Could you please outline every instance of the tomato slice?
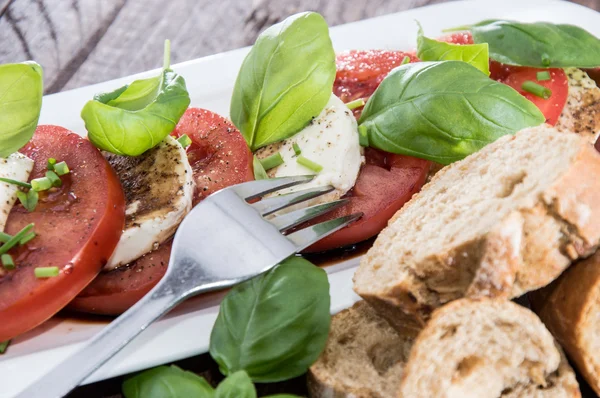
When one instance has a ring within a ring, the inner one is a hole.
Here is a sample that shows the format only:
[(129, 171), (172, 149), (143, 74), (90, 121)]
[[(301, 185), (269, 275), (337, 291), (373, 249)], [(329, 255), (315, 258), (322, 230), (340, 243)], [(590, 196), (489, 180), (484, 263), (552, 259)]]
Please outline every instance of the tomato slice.
[(252, 164), (253, 156), (242, 135), (230, 121), (213, 112), (204, 109), (190, 108), (183, 114), (172, 135), (179, 137), (185, 134), (193, 141), (187, 149), (188, 158), (192, 167), (196, 184), (196, 190), (194, 204), (211, 194), (225, 187), (254, 179)]
[[(34, 223), (37, 236), (28, 243), (10, 252), (18, 268), (0, 275), (0, 341), (7, 340), (27, 331), (45, 321), (70, 302), (98, 274), (119, 241), (125, 218), (125, 201), (123, 192), (117, 177), (108, 163), (101, 154), (89, 141), (61, 127), (53, 126), (39, 126), (29, 144), (20, 151), (36, 161), (30, 178), (42, 177), (47, 170), (47, 160), (51, 157), (66, 162), (72, 173), (62, 177), (63, 185), (51, 192), (42, 192), (36, 210), (30, 213), (20, 205), (14, 206), (7, 221), (6, 233), (15, 234), (28, 224)], [(45, 279), (37, 279), (34, 274), (34, 267), (56, 266), (61, 270), (58, 276)]]
[[(563, 69), (559, 68), (543, 69), (528, 67), (513, 66), (502, 64), (490, 59), (490, 77), (493, 79), (503, 83), (509, 85), (536, 105), (544, 115), (548, 124), (555, 125), (559, 118), (566, 103), (568, 95), (568, 79)], [(552, 92), (551, 98), (545, 99), (541, 98), (523, 90), (521, 85), (526, 81), (532, 81), (550, 89)], [(455, 44), (473, 44), (472, 35), (468, 32), (461, 32), (441, 37), (439, 40)], [(543, 81), (537, 81), (537, 73), (543, 71), (548, 71), (552, 79)]]
[[(241, 133), (226, 119), (210, 111), (196, 108), (189, 108), (180, 120), (173, 134), (178, 137), (186, 133), (193, 143), (186, 149), (196, 182), (194, 205), (213, 192), (234, 184), (253, 180), (252, 155)], [(171, 248), (171, 242), (161, 245), (157, 250), (146, 255), (129, 265), (101, 274), (70, 304), (69, 308), (77, 311), (109, 315), (117, 315), (125, 311), (139, 300), (158, 283), (166, 271)]]
[[(336, 58), (337, 71), (333, 91), (342, 101), (347, 102), (362, 98), (366, 99), (371, 96), (378, 86), (391, 70), (401, 65), (407, 55), (412, 63), (419, 61), (414, 53), (410, 52), (382, 50), (352, 50), (339, 53)], [(358, 118), (363, 108), (358, 108), (354, 110), (354, 115)]]
[(429, 161), (408, 156), (397, 155), (370, 148), (366, 148), (365, 152), (366, 164), (362, 167), (355, 186), (346, 196), (349, 200), (348, 204), (314, 221), (316, 223), (359, 212), (363, 212), (363, 217), (349, 226), (321, 240), (304, 251), (308, 252), (319, 252), (341, 247), (360, 242), (376, 235), (386, 226), (389, 220), (415, 193), (419, 191), (426, 180), (430, 165)]
[(119, 267), (112, 271), (100, 274), (86, 289), (73, 300), (69, 306), (72, 310), (105, 315), (118, 315), (130, 308), (155, 286), (165, 273), (168, 265), (172, 242), (168, 241), (164, 243), (156, 250), (145, 255), (127, 267)]

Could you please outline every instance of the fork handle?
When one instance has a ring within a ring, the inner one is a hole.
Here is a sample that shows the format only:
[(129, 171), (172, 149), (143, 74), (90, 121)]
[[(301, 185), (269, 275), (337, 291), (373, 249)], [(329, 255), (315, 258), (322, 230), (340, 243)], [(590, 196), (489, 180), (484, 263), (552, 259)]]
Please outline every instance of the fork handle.
[(185, 298), (186, 294), (177, 294), (164, 283), (161, 283), (135, 305), (113, 321), (100, 332), (92, 338), (88, 344), (47, 373), (16, 397), (23, 398), (49, 397), (56, 398), (63, 397), (80, 384), (92, 373), (124, 347), (128, 343), (154, 321)]

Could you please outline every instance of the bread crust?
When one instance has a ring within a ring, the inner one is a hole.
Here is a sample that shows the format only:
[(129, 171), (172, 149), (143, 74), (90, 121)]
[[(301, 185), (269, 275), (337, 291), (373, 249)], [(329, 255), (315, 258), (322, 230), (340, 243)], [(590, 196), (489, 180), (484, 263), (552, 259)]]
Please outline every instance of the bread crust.
[[(600, 241), (600, 223), (594, 222), (600, 218), (600, 156), (592, 146), (581, 138), (579, 149), (567, 171), (562, 175), (528, 206), (516, 209), (509, 214), (487, 233), (457, 247), (441, 248), (439, 252), (419, 263), (410, 279), (400, 280), (393, 288), (379, 290), (363, 289), (355, 273), (354, 290), (373, 306), (397, 328), (418, 330), (427, 320), (434, 309), (450, 301), (463, 297), (492, 297), (513, 298), (546, 285), (559, 276), (573, 260), (590, 255), (597, 247)], [(375, 267), (387, 256), (386, 248), (395, 244), (390, 237), (383, 232), (361, 262), (361, 267)], [(433, 181), (444, 177), (452, 165), (435, 174)], [(390, 225), (400, 216), (402, 209), (390, 221)]]
[(595, 392), (600, 395), (600, 352), (589, 349), (589, 339), (600, 339), (600, 332), (590, 321), (590, 315), (594, 316), (599, 311), (600, 275), (600, 251), (593, 256), (570, 267), (560, 278), (550, 285), (542, 289), (528, 294), (533, 308), (551, 332), (560, 343)]

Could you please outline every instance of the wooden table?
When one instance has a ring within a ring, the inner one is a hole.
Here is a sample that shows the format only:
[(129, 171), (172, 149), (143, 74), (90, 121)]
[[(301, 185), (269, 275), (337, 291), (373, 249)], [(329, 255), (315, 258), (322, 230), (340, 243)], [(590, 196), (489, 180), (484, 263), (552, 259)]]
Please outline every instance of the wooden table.
[[(45, 93), (54, 93), (104, 81), (162, 66), (162, 47), (164, 38), (170, 38), (172, 43), (172, 64), (253, 44), (260, 31), (291, 14), (305, 10), (315, 10), (323, 15), (331, 26), (445, 1), (445, 0), (188, 0), (0, 0), (0, 63), (17, 62), (34, 59), (44, 67)], [(121, 377), (80, 388), (69, 396), (76, 397), (120, 397)], [(214, 383), (220, 376), (217, 368), (207, 354), (179, 362), (179, 366), (201, 373)], [(280, 392), (304, 393), (304, 379), (300, 378), (287, 383), (260, 387), (258, 396)], [(576, 2), (600, 11), (600, 0), (575, 0)]]

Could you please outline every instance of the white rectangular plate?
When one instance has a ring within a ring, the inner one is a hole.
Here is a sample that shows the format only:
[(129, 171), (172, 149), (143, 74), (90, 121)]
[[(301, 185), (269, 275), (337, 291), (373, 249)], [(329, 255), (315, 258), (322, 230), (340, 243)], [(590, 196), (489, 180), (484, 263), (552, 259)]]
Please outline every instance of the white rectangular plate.
[[(335, 27), (330, 30), (335, 50), (356, 49), (412, 49), (416, 42), (416, 20), (421, 22), (427, 35), (433, 38), (440, 34), (442, 29), (472, 23), (491, 18), (571, 23), (582, 27), (600, 37), (600, 13), (568, 2), (540, 0), (505, 0), (501, 2), (467, 1), (452, 2), (408, 11)], [(166, 317), (153, 325), (115, 357), (85, 381), (93, 382), (206, 352), (208, 348), (210, 331), (218, 312), (218, 305), (222, 295), (214, 294), (193, 299), (181, 305)], [(99, 322), (84, 322), (57, 317), (34, 330), (14, 340), (7, 353), (0, 357), (0, 397), (11, 397), (84, 345), (85, 341), (106, 324)], [(229, 100), (238, 69), (249, 48), (245, 48), (175, 65), (175, 69), (185, 77), (193, 106), (209, 109), (228, 116)], [(57, 124), (84, 135), (85, 129), (79, 114), (85, 102), (98, 92), (111, 90), (136, 78), (149, 76), (150, 72), (44, 97), (40, 124)], [(331, 284), (332, 313), (351, 305), (358, 297), (353, 293), (351, 279), (358, 262), (355, 258), (327, 268)]]

